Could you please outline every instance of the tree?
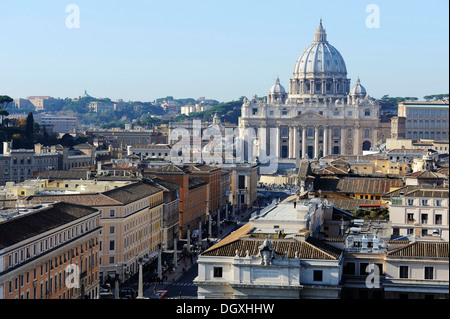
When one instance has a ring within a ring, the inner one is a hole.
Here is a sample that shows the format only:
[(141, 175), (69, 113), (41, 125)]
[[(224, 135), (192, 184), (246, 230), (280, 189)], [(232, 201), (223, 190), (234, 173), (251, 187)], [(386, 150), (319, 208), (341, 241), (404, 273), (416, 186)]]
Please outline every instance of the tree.
[(6, 109), (8, 105), (8, 104), (13, 102), (13, 99), (10, 97), (6, 95), (1, 95), (0, 98), (0, 110), (1, 122), (1, 126), (3, 126), (3, 123), (4, 117), (8, 116), (9, 114)]
[(34, 121), (33, 114), (31, 111), (28, 115), (26, 120), (25, 135), (29, 140), (33, 140), (34, 138)]

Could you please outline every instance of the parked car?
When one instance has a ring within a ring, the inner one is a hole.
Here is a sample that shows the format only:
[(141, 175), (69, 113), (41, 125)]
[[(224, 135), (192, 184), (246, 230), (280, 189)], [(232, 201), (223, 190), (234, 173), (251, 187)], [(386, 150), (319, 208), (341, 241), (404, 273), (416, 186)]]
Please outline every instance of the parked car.
[(134, 289), (130, 287), (124, 287), (126, 288), (122, 288), (119, 292), (119, 297), (122, 299), (135, 299), (137, 296), (137, 291)]

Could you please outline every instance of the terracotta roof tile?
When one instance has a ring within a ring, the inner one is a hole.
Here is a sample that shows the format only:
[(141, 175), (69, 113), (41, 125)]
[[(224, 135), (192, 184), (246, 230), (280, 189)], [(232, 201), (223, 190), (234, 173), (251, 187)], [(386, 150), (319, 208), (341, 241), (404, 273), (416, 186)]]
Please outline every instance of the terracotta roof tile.
[(71, 222), (72, 221), (83, 217), (98, 211), (95, 209), (90, 207), (68, 203), (60, 202), (52, 205), (47, 208), (15, 218), (0, 223), (0, 249), (13, 245), (26, 239), (40, 234), (52, 229)]
[[(297, 251), (299, 259), (314, 259), (337, 260), (341, 254), (341, 250), (312, 237), (310, 237), (304, 241), (300, 241), (293, 239), (269, 239), (277, 256), (284, 256), (287, 251), (288, 258), (294, 258)], [(234, 240), (228, 241), (225, 244), (213, 246), (202, 254), (205, 256), (222, 256), (231, 257), (235, 256), (237, 250), (240, 257), (245, 257), (248, 251), (250, 255), (256, 256), (259, 253), (258, 248), (264, 240), (255, 238), (243, 237)]]
[(417, 257), (440, 258), (449, 258), (449, 242), (433, 242), (421, 241), (417, 241), (409, 245), (391, 251), (387, 253), (387, 257)]

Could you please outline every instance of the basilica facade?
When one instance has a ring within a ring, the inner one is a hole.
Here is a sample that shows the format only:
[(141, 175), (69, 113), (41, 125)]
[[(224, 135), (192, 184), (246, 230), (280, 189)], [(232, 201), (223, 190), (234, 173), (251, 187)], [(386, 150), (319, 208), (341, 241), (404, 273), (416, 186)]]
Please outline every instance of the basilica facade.
[[(368, 94), (358, 78), (353, 86), (347, 75), (346, 65), (339, 51), (327, 41), (327, 35), (321, 20), (314, 36), (314, 41), (305, 49), (301, 53), (295, 63), (292, 77), (289, 82), (289, 93), (285, 90), (278, 77), (266, 97), (259, 98), (255, 95), (252, 99), (244, 99), (242, 107), (239, 125), (243, 137), (249, 147), (247, 154), (274, 151), (274, 156), (279, 159), (317, 159), (323, 156), (334, 154), (353, 155), (363, 154), (363, 150), (370, 150), (376, 146), (379, 140), (380, 106)], [(254, 129), (256, 138), (248, 138), (253, 134), (247, 134), (250, 129)]]

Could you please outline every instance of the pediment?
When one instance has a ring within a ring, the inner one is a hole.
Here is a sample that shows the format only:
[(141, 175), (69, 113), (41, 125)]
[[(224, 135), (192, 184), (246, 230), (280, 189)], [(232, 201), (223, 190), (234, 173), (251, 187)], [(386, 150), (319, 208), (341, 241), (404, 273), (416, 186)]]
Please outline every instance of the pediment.
[(328, 119), (324, 116), (319, 114), (312, 111), (306, 111), (308, 112), (302, 113), (302, 114), (295, 117), (295, 118), (308, 119), (308, 120), (311, 119), (311, 120), (318, 119), (322, 120), (325, 119), (325, 120)]

